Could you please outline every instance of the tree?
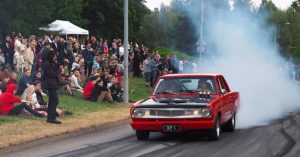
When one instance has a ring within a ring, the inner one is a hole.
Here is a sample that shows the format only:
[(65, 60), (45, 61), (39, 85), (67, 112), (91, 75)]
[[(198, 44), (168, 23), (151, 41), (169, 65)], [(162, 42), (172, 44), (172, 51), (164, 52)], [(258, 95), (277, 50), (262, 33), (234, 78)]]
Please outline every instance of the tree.
[(190, 54), (194, 54), (196, 45), (195, 42), (196, 40), (197, 42), (198, 34), (195, 29), (194, 25), (188, 15), (187, 9), (188, 3), (183, 0), (173, 0), (170, 7), (161, 5), (160, 10), (156, 10), (149, 15), (147, 15), (143, 21), (143, 24), (139, 33), (145, 43), (149, 43), (150, 47), (166, 47), (171, 48), (177, 50), (184, 51)]
[(53, 10), (53, 13), (51, 17), (53, 19), (58, 19), (63, 20), (70, 21), (75, 24), (81, 26), (86, 26), (87, 22), (87, 20), (83, 17), (81, 16), (82, 10), (83, 0), (52, 0), (52, 6), (55, 6)]
[(57, 19), (68, 20), (80, 26), (82, 26), (86, 23), (85, 18), (81, 17), (82, 4), (82, 0), (54, 0), (50, 1), (46, 0), (25, 0), (27, 1), (17, 0), (13, 1), (9, 0), (3, 0), (0, 4), (1, 9), (0, 12), (0, 24), (1, 30), (2, 35), (7, 34), (13, 31), (23, 33), (24, 35), (35, 34), (40, 35), (38, 29), (38, 28), (44, 26)]
[[(91, 33), (98, 36), (105, 37), (111, 39), (119, 37), (123, 37), (123, 10), (124, 6), (123, 4), (123, 0), (113, 0), (115, 1), (107, 0), (84, 0), (83, 7), (82, 17), (86, 18), (88, 22), (87, 25), (88, 29), (91, 30)], [(129, 14), (128, 12), (129, 18), (129, 34), (130, 34), (129, 38), (133, 40), (137, 40), (137, 33), (139, 30), (143, 19), (145, 15), (149, 13), (149, 9), (144, 5), (144, 0), (129, 0)]]
[(0, 4), (0, 8), (2, 8), (0, 11), (0, 25), (2, 33), (2, 35), (12, 32), (12, 31), (21, 32), (28, 35), (29, 34), (34, 32), (43, 24), (47, 22), (51, 19), (52, 9), (48, 7), (52, 3), (51, 1), (43, 0), (38, 1), (34, 0), (29, 0), (23, 1), (19, 0), (13, 1), (7, 0), (3, 0)]
[(300, 60), (300, 32), (299, 34), (300, 28), (300, 10), (299, 8), (300, 0), (293, 2), (291, 6), (286, 10), (280, 10), (273, 5), (269, 3), (266, 3), (266, 9), (267, 7), (270, 13), (270, 20), (269, 20), (271, 24), (275, 24), (277, 28), (277, 41), (279, 44), (281, 48), (282, 55), (288, 58), (292, 57), (293, 58), (299, 62)]

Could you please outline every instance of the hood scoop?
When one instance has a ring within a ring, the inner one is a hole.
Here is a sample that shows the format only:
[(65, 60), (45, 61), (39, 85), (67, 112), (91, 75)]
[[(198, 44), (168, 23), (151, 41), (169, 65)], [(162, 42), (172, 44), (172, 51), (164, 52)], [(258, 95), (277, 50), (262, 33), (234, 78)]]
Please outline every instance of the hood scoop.
[(189, 102), (189, 99), (185, 99), (175, 98), (157, 98), (156, 101), (160, 103), (166, 103), (170, 104), (181, 103), (185, 103)]

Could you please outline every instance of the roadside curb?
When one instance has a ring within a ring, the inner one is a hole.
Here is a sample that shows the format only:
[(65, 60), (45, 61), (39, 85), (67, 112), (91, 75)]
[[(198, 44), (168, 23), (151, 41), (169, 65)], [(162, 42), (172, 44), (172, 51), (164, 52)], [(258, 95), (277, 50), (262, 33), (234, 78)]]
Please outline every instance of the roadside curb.
[(0, 154), (5, 153), (13, 152), (13, 151), (26, 149), (32, 147), (48, 143), (56, 142), (62, 140), (63, 140), (77, 136), (81, 136), (94, 132), (103, 131), (118, 125), (126, 123), (129, 123), (129, 118), (124, 119), (114, 122), (105, 124), (102, 124), (94, 126), (90, 126), (86, 128), (78, 128), (78, 129), (71, 132), (65, 132), (61, 134), (57, 135), (50, 136), (46, 136), (46, 137), (28, 141), (22, 143), (11, 145), (6, 147), (0, 148)]

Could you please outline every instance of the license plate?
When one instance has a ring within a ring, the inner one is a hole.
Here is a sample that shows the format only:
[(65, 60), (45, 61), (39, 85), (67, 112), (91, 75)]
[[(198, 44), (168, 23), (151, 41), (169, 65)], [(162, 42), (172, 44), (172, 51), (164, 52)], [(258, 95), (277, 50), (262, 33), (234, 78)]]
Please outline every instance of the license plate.
[(180, 129), (179, 125), (164, 125), (164, 131), (169, 132), (176, 132), (180, 131)]

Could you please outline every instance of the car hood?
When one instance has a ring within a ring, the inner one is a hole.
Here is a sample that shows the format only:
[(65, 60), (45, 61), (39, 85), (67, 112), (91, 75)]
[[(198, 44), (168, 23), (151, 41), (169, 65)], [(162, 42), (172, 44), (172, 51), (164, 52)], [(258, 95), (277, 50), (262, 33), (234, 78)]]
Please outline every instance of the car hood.
[(200, 108), (205, 107), (215, 98), (211, 97), (210, 99), (206, 99), (197, 97), (155, 97), (151, 98), (151, 97), (149, 98), (144, 100), (140, 102), (137, 106), (139, 108)]

